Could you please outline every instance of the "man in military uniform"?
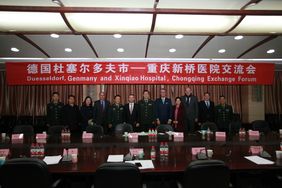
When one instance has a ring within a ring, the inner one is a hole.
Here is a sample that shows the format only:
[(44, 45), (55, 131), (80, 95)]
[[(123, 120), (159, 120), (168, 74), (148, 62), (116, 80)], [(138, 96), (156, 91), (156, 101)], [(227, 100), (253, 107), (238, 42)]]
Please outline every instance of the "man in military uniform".
[(60, 125), (62, 124), (61, 119), (62, 121), (62, 109), (64, 105), (63, 103), (59, 101), (59, 93), (57, 92), (53, 92), (52, 94), (52, 98), (51, 102), (47, 104), (47, 126)]
[(138, 122), (140, 125), (140, 130), (143, 131), (147, 131), (152, 128), (155, 128), (155, 112), (154, 101), (150, 99), (150, 94), (148, 90), (145, 90), (143, 93), (143, 99), (138, 102), (138, 106), (139, 108), (138, 113), (139, 111), (138, 118)]
[(219, 101), (220, 99), (220, 104), (215, 107), (215, 118), (217, 126), (219, 131), (223, 131), (227, 132), (229, 129), (229, 125), (233, 118), (233, 110), (231, 105), (226, 104), (226, 101), (224, 96), (220, 96)]
[(108, 116), (108, 130), (109, 134), (113, 134), (115, 129), (115, 127), (117, 124), (124, 123), (125, 121), (124, 107), (121, 103), (121, 97), (120, 95), (116, 95), (114, 98), (114, 103), (109, 107)]

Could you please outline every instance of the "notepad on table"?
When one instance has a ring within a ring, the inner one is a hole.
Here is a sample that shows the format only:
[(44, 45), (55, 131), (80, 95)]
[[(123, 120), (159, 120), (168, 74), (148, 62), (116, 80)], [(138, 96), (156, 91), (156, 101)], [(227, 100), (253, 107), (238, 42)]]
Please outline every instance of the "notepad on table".
[(255, 163), (255, 164), (262, 165), (269, 165), (274, 164), (274, 162), (267, 159), (265, 159), (261, 157), (255, 155), (253, 156), (245, 156), (245, 158)]
[(60, 155), (56, 156), (45, 156), (43, 160), (47, 165), (49, 165), (58, 164), (62, 157), (63, 156)]
[(108, 162), (123, 162), (124, 156), (122, 155), (109, 155), (107, 161)]

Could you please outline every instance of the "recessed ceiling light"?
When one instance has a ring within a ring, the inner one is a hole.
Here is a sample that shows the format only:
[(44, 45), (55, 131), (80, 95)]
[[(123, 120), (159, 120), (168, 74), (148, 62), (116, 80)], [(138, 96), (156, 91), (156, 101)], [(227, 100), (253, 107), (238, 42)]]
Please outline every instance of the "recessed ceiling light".
[(225, 49), (222, 49), (218, 50), (218, 53), (225, 53), (227, 51)]
[(53, 38), (59, 38), (59, 35), (54, 33), (49, 35)]
[(278, 32), (273, 31), (269, 33), (273, 34), (276, 34)]
[(275, 52), (275, 50), (274, 49), (270, 49), (266, 51), (268, 52), (266, 53), (271, 54)]
[(62, 4), (61, 0), (52, 0), (52, 2), (60, 6), (63, 6), (63, 2)]
[(114, 38), (121, 38), (123, 36), (120, 34), (114, 34), (114, 36), (113, 34)]
[(240, 40), (244, 38), (242, 35), (237, 35), (239, 36), (235, 36), (234, 39), (236, 40)]
[(168, 50), (170, 51), (168, 52), (172, 53), (176, 52), (176, 49), (172, 48)]
[(19, 52), (21, 50), (17, 49), (19, 48), (13, 47), (12, 46), (11, 51), (15, 52)]
[(117, 52), (120, 52), (121, 53), (125, 51), (123, 48), (117, 48)]
[(175, 35), (176, 40), (177, 39), (179, 39), (183, 38), (183, 35), (182, 34), (179, 34)]
[(65, 52), (72, 52), (72, 49), (70, 48), (65, 48)]

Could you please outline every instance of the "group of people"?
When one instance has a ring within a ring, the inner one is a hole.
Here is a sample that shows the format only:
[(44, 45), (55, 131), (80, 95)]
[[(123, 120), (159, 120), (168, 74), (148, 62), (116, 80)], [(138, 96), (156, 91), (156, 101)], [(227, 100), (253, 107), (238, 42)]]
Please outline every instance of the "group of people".
[(147, 131), (161, 124), (171, 124), (175, 131), (179, 131), (191, 133), (198, 129), (205, 122), (215, 122), (219, 131), (227, 131), (230, 123), (233, 117), (233, 111), (232, 106), (227, 104), (224, 96), (220, 96), (219, 100), (219, 104), (215, 106), (214, 102), (210, 100), (210, 93), (204, 93), (203, 100), (199, 101), (197, 97), (192, 92), (191, 88), (187, 87), (183, 96), (175, 98), (175, 105), (172, 105), (172, 100), (167, 97), (167, 92), (163, 87), (160, 91), (160, 97), (153, 101), (150, 97), (150, 93), (147, 89), (143, 91), (143, 98), (137, 102), (134, 94), (130, 94), (128, 97), (128, 101), (125, 105), (121, 104), (121, 95), (115, 95), (113, 103), (111, 103), (107, 100), (104, 92), (99, 92), (99, 99), (93, 103), (91, 96), (87, 96), (80, 107), (75, 103), (75, 96), (71, 95), (68, 96), (68, 103), (64, 105), (59, 99), (60, 97), (58, 92), (54, 92), (52, 95), (52, 100), (47, 106), (47, 126), (59, 125), (63, 125), (69, 128), (71, 132), (80, 132), (86, 129), (87, 126), (93, 124), (102, 126), (106, 134), (110, 134), (114, 133), (116, 125), (122, 123), (127, 123), (132, 125), (135, 132)]

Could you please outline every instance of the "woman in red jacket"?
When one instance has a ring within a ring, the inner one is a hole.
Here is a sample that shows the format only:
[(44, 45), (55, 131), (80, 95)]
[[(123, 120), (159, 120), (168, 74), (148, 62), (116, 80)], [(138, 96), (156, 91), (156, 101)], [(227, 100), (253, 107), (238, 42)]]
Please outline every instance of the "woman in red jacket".
[(172, 117), (174, 130), (180, 132), (184, 132), (185, 128), (184, 129), (185, 123), (185, 111), (184, 111), (185, 109), (182, 103), (181, 104), (181, 99), (180, 97), (176, 97), (175, 100), (175, 105), (173, 106)]

